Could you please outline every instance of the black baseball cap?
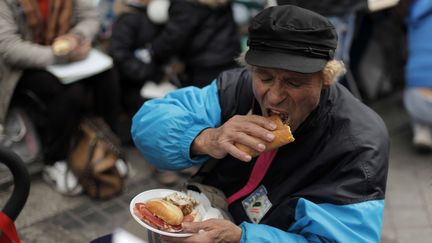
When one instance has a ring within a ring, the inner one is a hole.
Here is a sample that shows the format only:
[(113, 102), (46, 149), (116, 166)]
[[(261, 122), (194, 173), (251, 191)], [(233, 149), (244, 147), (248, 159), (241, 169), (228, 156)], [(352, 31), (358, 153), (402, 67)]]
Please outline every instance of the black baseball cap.
[(246, 54), (245, 59), (248, 64), (257, 66), (283, 69), (303, 73), (313, 73), (321, 70), (329, 60), (333, 59), (335, 50), (337, 46), (337, 34), (335, 28), (327, 18), (309, 10), (291, 5), (281, 5), (267, 8), (263, 10), (253, 18), (249, 27), (249, 39), (248, 41), (249, 49)]

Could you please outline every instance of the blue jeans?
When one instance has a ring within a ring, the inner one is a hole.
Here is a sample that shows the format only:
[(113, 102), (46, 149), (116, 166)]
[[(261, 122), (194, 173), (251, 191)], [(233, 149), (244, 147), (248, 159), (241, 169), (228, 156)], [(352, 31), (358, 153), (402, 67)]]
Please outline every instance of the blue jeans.
[(336, 31), (338, 35), (338, 43), (337, 48), (335, 52), (335, 59), (343, 61), (346, 66), (348, 66), (350, 61), (350, 50), (352, 42), (355, 29), (355, 21), (356, 17), (355, 13), (351, 13), (344, 16), (329, 16), (328, 18), (335, 27)]
[(407, 88), (404, 92), (404, 104), (407, 111), (410, 116), (413, 123), (418, 123), (423, 125), (432, 126), (432, 100), (427, 98), (414, 88)]
[(352, 43), (355, 30), (356, 13), (350, 13), (343, 16), (328, 16), (328, 18), (335, 27), (338, 37), (338, 42), (334, 58), (337, 60), (341, 60), (345, 65), (347, 72), (344, 76), (339, 79), (339, 82), (345, 86), (351, 91), (353, 95), (360, 99), (361, 99), (361, 95), (357, 84), (355, 81), (351, 71), (349, 68), (350, 62), (350, 51)]

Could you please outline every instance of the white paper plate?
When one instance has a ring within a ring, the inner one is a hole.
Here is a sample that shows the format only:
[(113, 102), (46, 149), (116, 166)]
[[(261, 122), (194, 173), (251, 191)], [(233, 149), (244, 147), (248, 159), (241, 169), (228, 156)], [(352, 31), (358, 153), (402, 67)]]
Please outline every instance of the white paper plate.
[[(162, 198), (167, 196), (175, 192), (184, 194), (184, 193), (173, 190), (167, 189), (152, 189), (154, 190), (149, 190), (141, 193), (136, 196), (131, 200), (130, 205), (130, 212), (133, 217), (139, 224), (152, 231), (159, 234), (167, 236), (176, 237), (187, 237), (193, 235), (190, 233), (175, 233), (163, 231), (155, 228), (150, 225), (147, 224), (138, 217), (135, 215), (134, 210), (135, 204), (140, 202), (144, 202), (148, 200), (158, 198)], [(198, 211), (201, 215), (204, 215), (204, 212), (200, 212), (199, 208)]]

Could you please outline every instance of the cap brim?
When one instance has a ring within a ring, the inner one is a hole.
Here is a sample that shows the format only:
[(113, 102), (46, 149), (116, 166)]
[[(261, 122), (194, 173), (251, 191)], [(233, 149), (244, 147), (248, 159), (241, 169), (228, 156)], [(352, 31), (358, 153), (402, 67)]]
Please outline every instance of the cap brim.
[(305, 73), (314, 73), (322, 70), (328, 61), (327, 59), (323, 59), (307, 57), (288, 53), (274, 52), (255, 50), (249, 50), (247, 52), (245, 57), (245, 61), (250, 65), (258, 66), (262, 67), (282, 69), (296, 72)]

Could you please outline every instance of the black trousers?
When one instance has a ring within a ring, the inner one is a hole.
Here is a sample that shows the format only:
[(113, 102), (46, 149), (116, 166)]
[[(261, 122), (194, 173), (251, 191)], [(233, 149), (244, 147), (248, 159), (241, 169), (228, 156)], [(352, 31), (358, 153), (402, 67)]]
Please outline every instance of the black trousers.
[(87, 114), (93, 114), (103, 117), (115, 132), (117, 128), (117, 119), (120, 112), (120, 93), (118, 79), (114, 71), (111, 69), (104, 72), (88, 78), (66, 85), (62, 84), (58, 79), (50, 73), (44, 70), (25, 70), (23, 75), (19, 81), (14, 94), (12, 102), (20, 104), (27, 109), (34, 122), (39, 133), (44, 150), (44, 159), (48, 165), (56, 161), (66, 159), (71, 145), (71, 141), (82, 117)]

